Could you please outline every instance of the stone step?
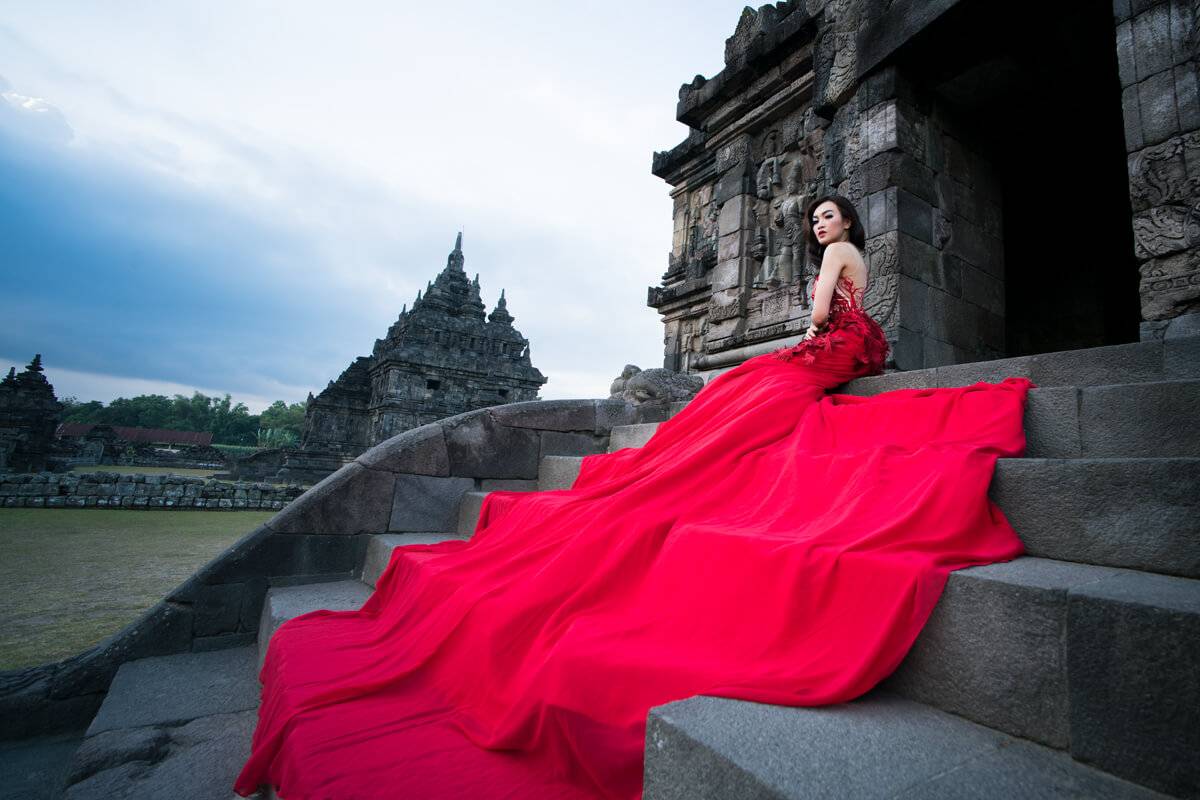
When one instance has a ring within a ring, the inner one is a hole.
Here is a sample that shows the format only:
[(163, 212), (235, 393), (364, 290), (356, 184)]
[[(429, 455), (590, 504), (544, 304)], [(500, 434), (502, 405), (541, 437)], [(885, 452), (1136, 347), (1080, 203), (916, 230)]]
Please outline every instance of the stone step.
[(1029, 555), (1082, 563), (1127, 568), (1200, 579), (1200, 458), (1025, 459), (999, 459), (988, 493), (1020, 536)]
[(577, 478), (584, 457), (564, 456), (545, 456), (540, 459), (539, 470), (538, 487), (540, 491), (545, 491), (569, 489)]
[(1160, 794), (1083, 765), (1062, 752), (1017, 739), (909, 700), (878, 692), (850, 703), (823, 707), (784, 707), (701, 695), (651, 709), (647, 719), (644, 800), (777, 800), (788, 798), (984, 798), (1036, 800), (1067, 797), (1162, 798)]
[(1170, 340), (1138, 342), (1007, 358), (917, 370), (901, 371), (852, 380), (835, 391), (843, 393), (869, 395), (900, 388), (967, 385), (980, 381), (994, 382), (1009, 376), (1026, 376), (1040, 387), (1065, 386), (1087, 386), (1200, 378), (1200, 336), (1186, 336)]
[(361, 579), (366, 586), (375, 587), (379, 578), (389, 564), (392, 551), (398, 546), (416, 544), (433, 544), (452, 539), (465, 539), (469, 537), (456, 532), (444, 533), (420, 533), (384, 534), (372, 536), (367, 547)]
[(647, 423), (614, 426), (611, 430), (608, 451), (610, 452), (629, 447), (641, 447), (654, 435), (660, 423), (651, 422)]
[(102, 705), (72, 761), (64, 797), (73, 800), (105, 800), (118, 797), (157, 798), (192, 798), (226, 800), (232, 796), (232, 783), (249, 754), (251, 737), (256, 721), (260, 690), (256, 677), (256, 651), (254, 646), (201, 653), (187, 653), (127, 662), (119, 668)]
[(358, 580), (343, 580), (329, 582), (313, 583), (269, 589), (265, 598), (258, 633), (258, 657), (260, 666), (265, 657), (271, 636), (286, 621), (309, 612), (319, 610), (358, 610), (372, 592), (372, 587)]
[[(1030, 391), (1024, 419), (1027, 442), (1027, 456), (1033, 458), (1200, 457), (1200, 426), (1179, 426), (1177, 420), (1190, 418), (1200, 406), (1200, 380), (1188, 379), (1078, 387), (1073, 386), (1037, 388)], [(661, 423), (614, 426), (610, 439), (609, 453), (627, 447), (641, 447), (651, 438)]]
[(1200, 581), (1113, 568), (1028, 557), (952, 572), (939, 602), (905, 660), (883, 686), (906, 697), (964, 717), (1000, 731), (1058, 748), (1113, 774), (1169, 792), (1200, 789), (1200, 661)]
[(469, 537), (474, 532), (483, 502), (489, 492), (478, 491), (480, 492), (467, 492), (463, 494), (460, 504), (456, 531), (460, 536)]

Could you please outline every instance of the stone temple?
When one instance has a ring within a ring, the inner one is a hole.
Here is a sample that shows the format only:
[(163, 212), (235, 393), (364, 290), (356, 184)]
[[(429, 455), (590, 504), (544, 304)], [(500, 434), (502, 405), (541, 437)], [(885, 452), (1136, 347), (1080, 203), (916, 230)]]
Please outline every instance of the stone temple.
[(62, 412), (62, 406), (56, 399), (53, 388), (44, 375), (40, 354), (37, 354), (23, 372), (18, 375), (13, 367), (0, 384), (0, 471), (22, 472), (46, 470), (54, 441), (54, 432)]
[(810, 319), (809, 294), (818, 265), (805, 262), (802, 219), (810, 201), (833, 190), (851, 199), (863, 218), (870, 275), (865, 304), (889, 335), (893, 369), (907, 370), (1176, 336), (1200, 328), (1200, 106), (1196, 66), (1200, 28), (1198, 3), (1132, 1), (1040, 4), (1034, 19), (1004, 3), (945, 0), (832, 0), (747, 7), (725, 45), (725, 67), (709, 79), (699, 75), (681, 87), (674, 117), (690, 129), (685, 141), (653, 156), (653, 173), (669, 183), (674, 201), (673, 240), (666, 271), (647, 299), (664, 318), (664, 367), (709, 377), (762, 352), (798, 341)]
[[(1027, 553), (1010, 561), (954, 571), (912, 649), (883, 685), (851, 703), (807, 708), (699, 695), (648, 710), (643, 800), (838, 797), (1105, 798), (1200, 797), (1200, 295), (1200, 0), (1107, 0), (1021, 4), (976, 0), (787, 0), (744, 11), (725, 43), (722, 71), (684, 83), (673, 115), (691, 128), (686, 140), (652, 159), (675, 200), (670, 256), (648, 299), (664, 322), (664, 366), (706, 379), (766, 350), (796, 341), (812, 313), (807, 301), (813, 271), (797, 244), (807, 200), (832, 189), (852, 199), (864, 217), (870, 277), (866, 303), (893, 343), (888, 374), (854, 379), (835, 391), (848, 397), (1029, 377), (1024, 456), (998, 459), (988, 494), (1018, 532)], [(70, 799), (228, 797), (255, 727), (259, 661), (278, 626), (306, 611), (357, 609), (371, 596), (397, 547), (470, 538), (488, 492), (569, 490), (588, 454), (642, 446), (684, 403), (635, 403), (640, 375), (627, 368), (610, 398), (512, 403), (472, 411), (389, 438), (308, 491), (167, 595), (143, 617), (96, 647), (61, 662), (0, 674), (0, 737), (34, 747), (41, 737), (87, 730), (42, 759), (67, 764)], [(383, 347), (351, 370), (365, 407), (387, 383)], [(370, 436), (369, 409), (358, 424)]]
[(383, 338), (376, 340), (371, 356), (360, 356), (315, 397), (310, 392), (300, 452), (285, 452), (280, 477), (303, 480), (323, 477), (369, 448), (401, 432), (462, 412), (507, 403), (538, 399), (538, 390), (548, 380), (531, 362), (529, 341), (514, 327), (503, 290), (494, 309), (486, 315), (477, 274), (470, 280), (464, 271), (461, 231), (441, 273), (418, 294), (411, 309), (405, 308)]

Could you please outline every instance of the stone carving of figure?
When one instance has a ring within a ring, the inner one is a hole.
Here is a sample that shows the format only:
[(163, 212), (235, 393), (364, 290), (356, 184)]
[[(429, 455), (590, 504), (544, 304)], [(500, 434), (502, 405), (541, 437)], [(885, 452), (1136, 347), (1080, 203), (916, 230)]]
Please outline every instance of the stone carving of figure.
[(624, 391), (626, 385), (629, 379), (641, 371), (636, 365), (628, 364), (623, 369), (621, 375), (614, 380), (610, 387), (610, 397), (613, 399), (619, 399)]
[[(635, 405), (647, 403), (663, 403), (689, 400), (704, 387), (704, 380), (696, 375), (675, 372), (664, 368), (653, 368), (640, 371), (636, 366), (628, 365), (622, 375), (631, 369), (636, 370), (625, 380), (620, 394), (614, 391), (610, 399), (623, 399)], [(622, 378), (618, 378), (611, 388), (615, 389)]]
[(772, 187), (782, 184), (780, 173), (780, 157), (772, 156), (763, 161), (758, 171), (756, 181), (757, 195), (760, 199), (769, 200), (771, 196)]
[(782, 232), (780, 251), (776, 264), (776, 269), (779, 281), (786, 284), (792, 282), (798, 272), (795, 254), (799, 252), (801, 266), (804, 252), (803, 233), (803, 216), (807, 197), (801, 193), (800, 188), (803, 177), (803, 163), (798, 159), (787, 168), (783, 195), (773, 203), (774, 212), (772, 221)]

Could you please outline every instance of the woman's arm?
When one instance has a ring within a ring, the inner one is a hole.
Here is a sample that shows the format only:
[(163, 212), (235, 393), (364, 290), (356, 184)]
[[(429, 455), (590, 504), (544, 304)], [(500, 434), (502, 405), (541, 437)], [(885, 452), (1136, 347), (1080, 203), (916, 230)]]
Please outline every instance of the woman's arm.
[(812, 315), (812, 324), (805, 338), (810, 338), (826, 325), (836, 284), (847, 261), (846, 248), (855, 246), (849, 242), (834, 242), (827, 246), (824, 252), (813, 302)]

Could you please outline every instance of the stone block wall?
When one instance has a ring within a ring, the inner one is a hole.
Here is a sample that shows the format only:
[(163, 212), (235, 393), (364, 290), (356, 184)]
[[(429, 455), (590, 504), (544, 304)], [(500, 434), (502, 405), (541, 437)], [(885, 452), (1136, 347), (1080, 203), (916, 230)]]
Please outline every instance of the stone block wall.
[(277, 486), (265, 483), (233, 482), (178, 475), (135, 475), (98, 472), (63, 474), (44, 473), (0, 475), (0, 506), (7, 508), (71, 508), (157, 510), (280, 510), (304, 491), (296, 486)]
[(1143, 0), (1115, 0), (1114, 13), (1132, 208), (1136, 256), (1139, 262), (1143, 338), (1157, 338), (1200, 328), (1200, 71), (1200, 3), (1195, 0), (1168, 0), (1156, 3)]

